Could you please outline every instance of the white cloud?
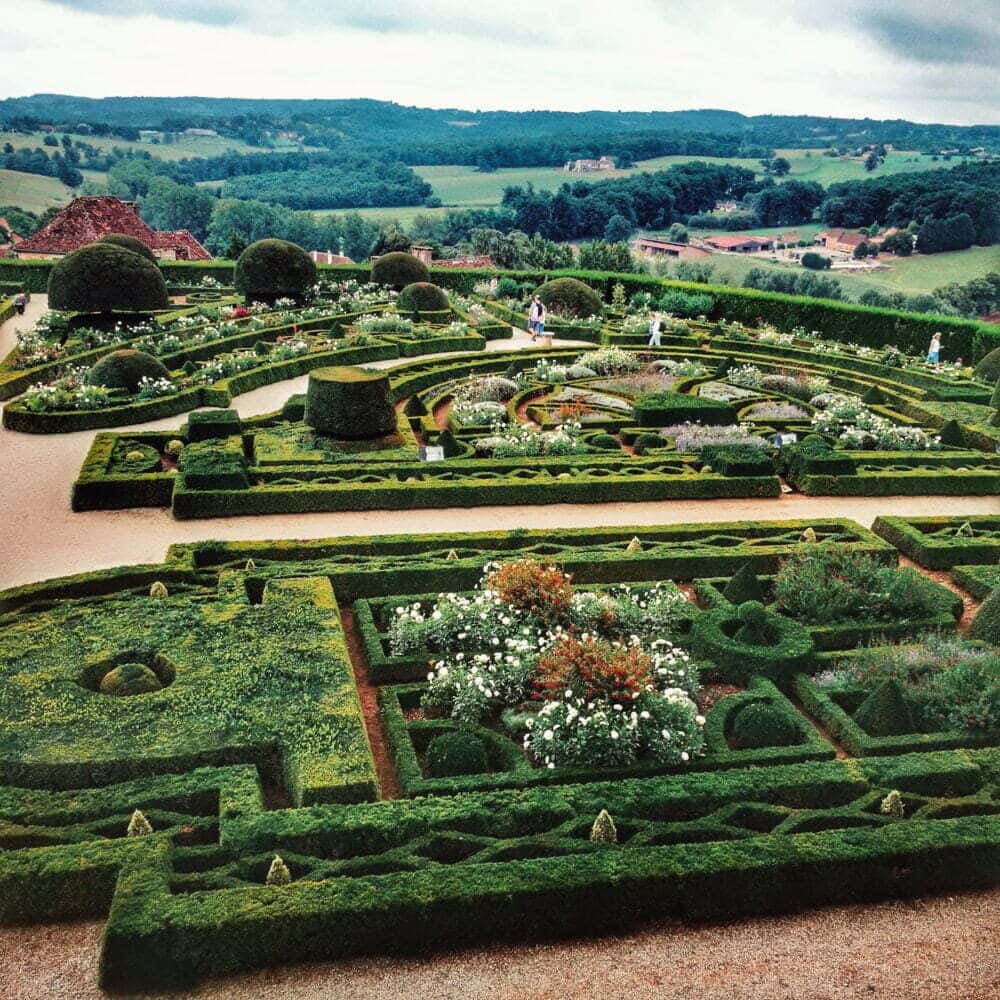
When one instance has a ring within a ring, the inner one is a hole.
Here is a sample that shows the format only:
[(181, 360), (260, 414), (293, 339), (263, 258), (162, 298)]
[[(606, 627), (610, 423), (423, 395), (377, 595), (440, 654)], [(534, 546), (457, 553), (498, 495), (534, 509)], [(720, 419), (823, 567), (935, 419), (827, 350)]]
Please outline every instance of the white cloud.
[(973, 0), (951, 23), (949, 56), (932, 63), (934, 26), (909, 0), (863, 6), (850, 0), (837, 9), (808, 0), (776, 0), (765, 6), (722, 0), (710, 5), (687, 0), (631, 0), (618, 8), (604, 0), (550, 0), (543, 7), (529, 0), (471, 6), (464, 0), (432, 0), (419, 4), (371, 0), (362, 5), (326, 4), (313, 0), (178, 0), (57, 0), (21, 0), (0, 69), (0, 93), (7, 97), (37, 92), (103, 95), (375, 98), (431, 107), (666, 110), (715, 106), (749, 113), (810, 114), (964, 122), (996, 122), (1000, 93), (1000, 71), (978, 58), (979, 44), (968, 35), (981, 0)]

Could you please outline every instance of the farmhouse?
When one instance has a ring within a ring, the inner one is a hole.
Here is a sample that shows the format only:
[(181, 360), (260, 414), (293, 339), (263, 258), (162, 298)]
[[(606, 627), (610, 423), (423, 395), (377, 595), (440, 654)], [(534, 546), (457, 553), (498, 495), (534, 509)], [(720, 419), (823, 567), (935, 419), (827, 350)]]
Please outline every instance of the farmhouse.
[(853, 253), (857, 246), (864, 242), (871, 242), (871, 238), (865, 234), (849, 232), (841, 229), (817, 233), (816, 241), (821, 244), (828, 250), (846, 253)]
[(39, 232), (17, 244), (15, 253), (18, 258), (32, 259), (61, 257), (110, 234), (121, 234), (134, 237), (147, 246), (158, 258), (166, 260), (210, 260), (212, 255), (186, 230), (155, 231), (140, 218), (135, 204), (108, 196), (86, 196), (75, 198)]
[(749, 253), (773, 249), (773, 240), (767, 237), (726, 235), (719, 235), (706, 238), (703, 243), (717, 251), (741, 253)]
[(493, 260), (487, 255), (472, 255), (460, 257), (440, 259), (433, 258), (433, 250), (430, 246), (413, 245), (409, 252), (429, 267), (476, 268), (495, 267)]
[(654, 239), (640, 238), (634, 244), (634, 251), (652, 256), (660, 256), (685, 260), (702, 258), (710, 256), (710, 252), (704, 249), (686, 244)]
[(591, 172), (609, 170), (614, 169), (614, 162), (612, 158), (607, 156), (602, 156), (598, 159), (579, 159), (567, 161), (563, 168), (565, 172)]
[(353, 264), (355, 262), (349, 257), (329, 251), (321, 251), (311, 250), (308, 254), (316, 264), (335, 265)]

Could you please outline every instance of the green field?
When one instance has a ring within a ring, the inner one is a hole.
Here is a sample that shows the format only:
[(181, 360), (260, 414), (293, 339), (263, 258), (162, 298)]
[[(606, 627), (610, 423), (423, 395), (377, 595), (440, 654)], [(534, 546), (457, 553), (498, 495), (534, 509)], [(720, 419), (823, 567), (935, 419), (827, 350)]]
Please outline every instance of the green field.
[(72, 198), (72, 190), (57, 179), (40, 175), (4, 170), (0, 170), (0, 205), (12, 205), (36, 213), (40, 213), (53, 206), (62, 206)]

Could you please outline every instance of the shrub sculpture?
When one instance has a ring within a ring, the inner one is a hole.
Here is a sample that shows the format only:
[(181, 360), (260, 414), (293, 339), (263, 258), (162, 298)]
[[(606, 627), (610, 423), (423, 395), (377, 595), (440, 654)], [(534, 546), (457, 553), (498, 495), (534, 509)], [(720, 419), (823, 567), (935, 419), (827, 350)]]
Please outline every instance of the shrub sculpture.
[(791, 719), (774, 706), (764, 702), (755, 702), (741, 708), (737, 713), (733, 722), (731, 742), (734, 749), (755, 749), (769, 747), (794, 745), (801, 742), (801, 735)]
[(376, 258), (371, 270), (371, 281), (375, 283), (393, 288), (399, 291), (414, 283), (427, 283), (430, 277), (429, 270), (423, 262), (411, 254), (403, 252), (392, 252)]
[(600, 316), (603, 310), (602, 302), (598, 294), (586, 284), (574, 278), (557, 278), (543, 284), (536, 291), (547, 309), (556, 315), (574, 318), (584, 318), (595, 315)]
[(870, 693), (854, 714), (853, 721), (871, 736), (878, 737), (905, 735), (914, 731), (914, 724), (905, 693), (899, 680), (890, 679), (883, 682)]
[(764, 589), (754, 572), (751, 564), (747, 563), (742, 566), (731, 578), (723, 591), (723, 595), (732, 605), (740, 605), (750, 601), (762, 602), (764, 598)]
[(458, 731), (440, 735), (431, 740), (426, 753), (426, 767), (430, 777), (450, 777), (462, 775), (482, 773), (488, 770), (488, 760), (485, 745), (481, 739), (473, 733)]
[(48, 305), (55, 310), (91, 313), (106, 313), (118, 311), (148, 311), (166, 308), (170, 304), (163, 276), (158, 266), (146, 258), (114, 244), (103, 242), (87, 245), (57, 261), (51, 270), (48, 283)]
[(1000, 646), (1000, 585), (992, 589), (985, 599), (977, 612), (969, 628), (968, 637), (995, 645)]
[(396, 416), (391, 397), (389, 380), (386, 375), (353, 367), (331, 367), (314, 370), (309, 377), (304, 421), (322, 435), (335, 438), (352, 440), (377, 438), (393, 433), (396, 427)]
[(114, 351), (100, 359), (90, 370), (86, 377), (87, 384), (136, 393), (143, 378), (156, 379), (170, 379), (170, 373), (160, 360), (150, 354), (130, 348), (125, 348)]
[(264, 239), (251, 244), (240, 256), (234, 268), (234, 287), (249, 301), (271, 302), (284, 297), (300, 299), (316, 281), (316, 266), (309, 254), (300, 247), (287, 241), (275, 239)]
[(158, 260), (152, 250), (138, 239), (125, 234), (111, 233), (96, 241), (101, 244), (110, 244), (135, 253), (155, 263)]
[(121, 697), (145, 694), (161, 690), (163, 686), (154, 672), (147, 666), (141, 663), (127, 662), (110, 670), (100, 682), (100, 693)]
[(975, 377), (981, 381), (988, 383), (995, 383), (1000, 377), (1000, 347), (992, 350), (983, 357), (976, 366), (975, 371)]
[(449, 306), (447, 294), (438, 286), (429, 282), (422, 281), (412, 283), (404, 287), (400, 293), (397, 302), (398, 308), (402, 311), (434, 312), (447, 310)]

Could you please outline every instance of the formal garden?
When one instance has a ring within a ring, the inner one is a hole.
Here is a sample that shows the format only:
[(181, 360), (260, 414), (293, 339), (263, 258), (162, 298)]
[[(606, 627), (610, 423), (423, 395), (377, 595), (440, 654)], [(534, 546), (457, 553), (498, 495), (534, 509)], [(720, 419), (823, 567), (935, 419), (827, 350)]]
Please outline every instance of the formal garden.
[[(52, 578), (0, 592), (0, 920), (21, 923), (104, 917), (99, 984), (110, 991), (185, 988), (211, 975), (305, 960), (437, 951), (485, 940), (522, 942), (621, 931), (657, 917), (715, 920), (996, 885), (1000, 855), (1000, 515), (935, 516), (933, 496), (1000, 497), (1000, 339), (991, 325), (631, 275), (432, 270), (407, 254), (386, 254), (370, 266), (318, 268), (302, 250), (277, 240), (252, 244), (235, 264), (159, 264), (115, 238), (52, 261), (7, 265), (49, 296), (49, 309), (0, 364), (4, 433), (34, 435), (41, 456), (51, 435), (93, 430), (70, 500), (75, 512), (165, 509), (178, 519), (383, 510), (392, 532), (350, 537), (331, 515), (328, 538), (259, 540), (178, 542), (161, 561)], [(887, 498), (871, 528), (847, 516), (674, 523), (665, 504), (661, 524), (531, 530), (421, 533), (421, 508), (742, 498), (763, 503), (786, 495)], [(272, 413), (241, 414), (241, 394), (303, 376), (307, 385)], [(523, 340), (530, 298), (543, 299), (555, 345)], [(926, 516), (898, 517), (892, 497), (927, 497)], [(926, 341), (939, 328), (947, 360), (925, 362)], [(660, 344), (648, 345), (652, 314), (664, 316)], [(178, 418), (167, 431), (135, 426)]]

